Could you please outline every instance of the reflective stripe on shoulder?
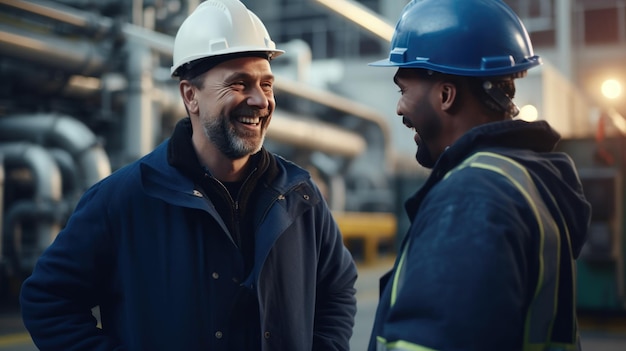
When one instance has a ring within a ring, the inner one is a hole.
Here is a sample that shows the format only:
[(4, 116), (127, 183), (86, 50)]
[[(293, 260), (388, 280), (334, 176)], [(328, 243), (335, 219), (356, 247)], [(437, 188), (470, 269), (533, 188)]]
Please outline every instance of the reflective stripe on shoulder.
[(395, 304), (397, 298), (397, 294), (401, 286), (404, 281), (403, 276), (404, 278), (404, 264), (407, 250), (408, 250), (410, 238), (405, 244), (401, 254), (399, 262), (393, 276), (391, 296), (390, 299), (390, 305), (392, 308)]
[(437, 351), (437, 350), (426, 347), (401, 340), (395, 341), (388, 344), (385, 339), (381, 337), (377, 337), (377, 346), (376, 351)]
[(561, 245), (560, 234), (558, 226), (552, 217), (527, 170), (519, 163), (507, 157), (498, 154), (486, 152), (478, 152), (466, 160), (446, 175), (444, 179), (459, 170), (468, 167), (481, 168), (495, 172), (507, 178), (519, 191), (525, 198), (532, 210), (536, 219), (539, 232), (539, 250), (538, 261), (539, 269), (536, 289), (528, 310), (525, 324), (524, 351), (545, 350), (551, 339), (553, 325), (557, 309), (558, 288)]

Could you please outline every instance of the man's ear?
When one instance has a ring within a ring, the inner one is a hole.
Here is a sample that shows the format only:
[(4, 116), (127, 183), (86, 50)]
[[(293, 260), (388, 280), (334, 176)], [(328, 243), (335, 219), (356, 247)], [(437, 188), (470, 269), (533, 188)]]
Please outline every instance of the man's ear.
[(445, 111), (449, 111), (455, 104), (457, 96), (457, 86), (451, 82), (445, 82), (445, 81), (441, 83), (440, 90), (440, 95), (441, 109)]
[(196, 90), (194, 86), (187, 80), (180, 80), (179, 87), (180, 93), (187, 110), (189, 114), (197, 114), (199, 110), (198, 105), (196, 98)]

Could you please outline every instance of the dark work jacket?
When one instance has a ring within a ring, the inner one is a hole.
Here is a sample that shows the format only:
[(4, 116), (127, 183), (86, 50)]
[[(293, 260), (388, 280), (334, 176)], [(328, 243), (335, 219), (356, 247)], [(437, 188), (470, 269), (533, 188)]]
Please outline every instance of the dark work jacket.
[[(553, 152), (560, 136), (545, 122), (502, 121), (483, 125), (469, 131), (441, 155), (423, 186), (405, 205), (412, 224), (403, 241), (394, 269), (381, 281), (382, 293), (368, 350), (462, 350), (466, 351), (571, 350), (577, 348), (578, 338), (575, 311), (575, 260), (585, 241), (590, 220), (590, 206), (583, 196), (581, 184), (572, 160), (565, 153)], [(545, 324), (534, 322), (544, 317)], [(536, 295), (538, 290), (550, 293)], [(543, 290), (536, 289), (540, 282)]]
[[(229, 339), (237, 335), (230, 322), (234, 298), (243, 288), (257, 299), (260, 332), (258, 350), (348, 350), (356, 311), (355, 290), (356, 269), (350, 253), (344, 246), (336, 224), (322, 196), (306, 171), (279, 156), (272, 155), (278, 171), (270, 183), (258, 183), (257, 204), (251, 214), (254, 233), (254, 258), (250, 273), (246, 275), (242, 255), (213, 201), (204, 195), (203, 188), (167, 162), (168, 140), (140, 160), (118, 170), (86, 191), (67, 224), (40, 258), (32, 274), (23, 284), (20, 297), (23, 320), (35, 343), (41, 350), (86, 351), (228, 350)], [(98, 328), (90, 310), (95, 306), (100, 306), (102, 326)]]

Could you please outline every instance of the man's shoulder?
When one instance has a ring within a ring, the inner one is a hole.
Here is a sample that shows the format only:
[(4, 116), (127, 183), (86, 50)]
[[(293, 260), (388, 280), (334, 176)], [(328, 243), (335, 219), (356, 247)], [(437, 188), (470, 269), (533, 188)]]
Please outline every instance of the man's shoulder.
[(121, 191), (130, 191), (133, 189), (139, 188), (138, 185), (141, 182), (142, 174), (146, 167), (152, 169), (160, 169), (164, 161), (164, 155), (160, 147), (138, 159), (122, 165), (116, 169), (109, 175), (98, 182), (97, 184), (99, 188), (118, 193)]
[(442, 193), (446, 196), (461, 197), (471, 196), (469, 197), (481, 196), (489, 198), (506, 197), (512, 196), (519, 184), (523, 184), (532, 183), (530, 176), (524, 166), (515, 160), (503, 154), (491, 152), (478, 152), (470, 156), (446, 173), (438, 184), (432, 190), (433, 192)]

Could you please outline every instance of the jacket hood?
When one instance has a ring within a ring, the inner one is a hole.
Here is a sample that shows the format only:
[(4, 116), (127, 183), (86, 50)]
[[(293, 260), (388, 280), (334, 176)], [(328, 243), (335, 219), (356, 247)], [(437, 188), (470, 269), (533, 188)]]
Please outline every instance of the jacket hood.
[[(525, 166), (533, 178), (538, 187), (547, 190), (558, 207), (563, 217), (564, 223), (567, 227), (571, 239), (572, 251), (577, 258), (586, 240), (591, 216), (591, 206), (585, 198), (578, 174), (570, 157), (562, 152), (541, 153), (538, 163), (536, 157), (534, 160), (526, 155), (516, 155), (516, 159)], [(544, 201), (550, 201), (549, 197), (544, 196)]]
[(515, 120), (484, 124), (473, 129), (466, 134), (442, 154), (435, 167), (452, 168), (461, 160), (479, 150), (490, 149), (514, 159), (525, 167), (529, 172), (538, 188), (543, 188), (544, 198), (546, 202), (553, 198), (563, 217), (563, 221), (570, 235), (573, 254), (577, 257), (585, 242), (591, 218), (591, 206), (585, 198), (579, 176), (572, 158), (565, 153), (554, 151), (561, 136), (545, 121), (529, 122)]

